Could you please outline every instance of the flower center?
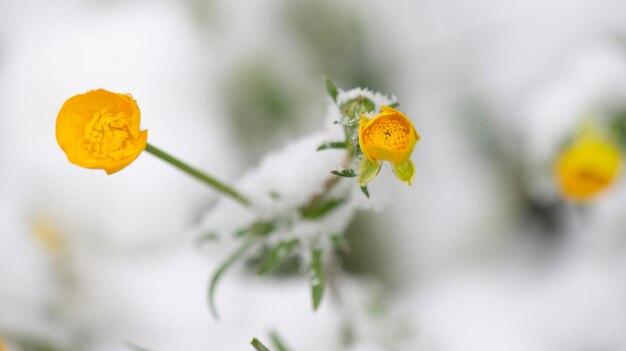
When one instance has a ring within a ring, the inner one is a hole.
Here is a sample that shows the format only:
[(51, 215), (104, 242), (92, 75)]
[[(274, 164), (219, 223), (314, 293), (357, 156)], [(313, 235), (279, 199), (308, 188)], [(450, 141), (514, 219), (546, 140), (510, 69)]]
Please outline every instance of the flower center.
[(125, 112), (111, 113), (105, 110), (101, 110), (96, 112), (89, 122), (85, 125), (84, 136), (81, 146), (83, 151), (90, 156), (111, 161), (116, 161), (132, 155), (136, 146), (133, 142), (129, 116)]
[(394, 150), (402, 150), (406, 148), (409, 142), (409, 126), (397, 119), (392, 118), (373, 122), (363, 133), (364, 144), (371, 146)]

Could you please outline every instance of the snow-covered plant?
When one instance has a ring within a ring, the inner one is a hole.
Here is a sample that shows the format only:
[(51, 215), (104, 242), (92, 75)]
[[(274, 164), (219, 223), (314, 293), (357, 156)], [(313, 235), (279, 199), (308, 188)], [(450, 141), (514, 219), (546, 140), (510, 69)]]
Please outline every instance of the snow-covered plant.
[(209, 300), (212, 313), (217, 317), (215, 302), (215, 289), (225, 271), (238, 261), (255, 258), (258, 263), (257, 274), (263, 275), (294, 259), (308, 276), (314, 311), (320, 305), (336, 251), (347, 246), (343, 234), (357, 210), (380, 208), (380, 194), (370, 194), (367, 185), (378, 174), (383, 161), (390, 161), (396, 177), (410, 185), (414, 175), (414, 167), (409, 157), (419, 137), (409, 119), (394, 108), (398, 105), (395, 99), (366, 89), (338, 90), (330, 80), (325, 80), (329, 98), (325, 129), (289, 144), (283, 149), (265, 157), (256, 168), (246, 173), (234, 186), (249, 197), (251, 206), (244, 206), (224, 198), (205, 215), (198, 229), (200, 237), (218, 241), (220, 250), (226, 245), (231, 246), (231, 253), (213, 275), (209, 289)]

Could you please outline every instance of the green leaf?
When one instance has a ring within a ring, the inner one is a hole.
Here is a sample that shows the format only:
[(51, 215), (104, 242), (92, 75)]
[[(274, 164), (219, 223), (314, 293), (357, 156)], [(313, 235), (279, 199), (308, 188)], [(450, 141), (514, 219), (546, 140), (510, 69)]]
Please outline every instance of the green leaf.
[(209, 232), (196, 237), (194, 241), (195, 245), (199, 246), (209, 241), (215, 242), (219, 240), (219, 235), (215, 232)]
[(265, 236), (269, 234), (275, 230), (275, 223), (272, 221), (255, 221), (250, 228), (250, 232), (253, 234), (261, 236)]
[(337, 90), (336, 86), (332, 80), (327, 77), (325, 77), (325, 84), (328, 94), (334, 102), (336, 102), (338, 93), (338, 88)]
[(330, 238), (333, 245), (337, 250), (346, 252), (350, 251), (350, 247), (347, 241), (346, 240), (344, 235), (340, 234), (332, 234)]
[(399, 106), (400, 104), (399, 102), (396, 102), (392, 103), (386, 106), (393, 108), (395, 108)]
[(251, 342), (251, 345), (258, 351), (270, 351), (266, 346), (257, 339), (255, 338), (253, 338)]
[(360, 161), (359, 168), (359, 172), (357, 180), (359, 185), (364, 188), (370, 181), (374, 179), (380, 170), (382, 166), (382, 162), (378, 162), (374, 163), (367, 157), (364, 154)]
[(330, 149), (346, 149), (347, 147), (347, 143), (345, 142), (326, 142), (328, 143), (321, 144), (316, 150), (316, 151), (320, 151)]
[(258, 275), (262, 275), (267, 273), (273, 270), (291, 253), (298, 243), (298, 239), (291, 239), (293, 240), (282, 241), (276, 244), (269, 252), (261, 263), (257, 272)]
[(370, 196), (367, 186), (361, 186), (360, 188), (364, 195), (368, 198), (370, 197)]
[(278, 200), (282, 197), (281, 196), (279, 192), (271, 190), (273, 191), (269, 191), (268, 195), (274, 200)]
[(323, 295), (325, 287), (325, 279), (322, 262), (322, 249), (315, 249), (312, 253), (312, 260), (310, 270), (310, 284), (312, 296), (312, 301), (313, 311), (317, 310), (322, 300)]
[(346, 200), (339, 197), (339, 199), (331, 199), (327, 201), (302, 210), (301, 213), (304, 218), (311, 220), (313, 220), (321, 218), (340, 205)]
[(342, 169), (340, 170), (332, 170), (331, 173), (338, 176), (345, 177), (349, 177), (349, 178), (357, 176), (356, 175), (353, 169)]
[(262, 221), (260, 220), (253, 223), (249, 226), (238, 230), (234, 233), (236, 237), (240, 237), (245, 236), (249, 234), (255, 236), (264, 236), (274, 231), (276, 226), (273, 221)]
[(225, 260), (218, 268), (214, 273), (210, 282), (208, 294), (209, 306), (211, 313), (215, 320), (219, 320), (219, 315), (217, 309), (215, 305), (215, 292), (217, 284), (224, 273), (235, 263), (256, 243), (259, 238), (257, 237), (251, 237), (246, 241)]
[(275, 331), (270, 332), (270, 336), (272, 343), (277, 350), (278, 351), (289, 351), (289, 347), (288, 349), (285, 344), (279, 336)]
[(402, 163), (397, 163), (393, 164), (392, 169), (397, 178), (403, 182), (407, 183), (410, 187), (415, 177), (415, 168), (413, 162), (409, 159)]

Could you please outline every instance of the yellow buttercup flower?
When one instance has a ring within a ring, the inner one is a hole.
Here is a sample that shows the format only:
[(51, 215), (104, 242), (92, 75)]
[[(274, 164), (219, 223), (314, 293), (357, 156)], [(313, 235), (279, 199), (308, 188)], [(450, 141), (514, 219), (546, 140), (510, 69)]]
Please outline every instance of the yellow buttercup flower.
[(56, 137), (59, 145), (71, 163), (87, 168), (105, 170), (107, 174), (112, 174), (131, 164), (147, 146), (147, 130), (140, 131), (140, 111), (135, 100), (128, 94), (113, 93), (103, 89), (99, 89), (71, 97), (63, 105), (58, 115), (56, 125)]
[(362, 114), (359, 127), (359, 145), (364, 155), (359, 166), (359, 185), (364, 186), (374, 178), (380, 169), (383, 161), (391, 162), (394, 173), (398, 179), (411, 185), (415, 174), (414, 166), (410, 158), (416, 142), (420, 139), (411, 122), (402, 112), (387, 106), (381, 106), (382, 112), (370, 119)]
[(583, 202), (591, 199), (614, 182), (618, 175), (621, 167), (621, 153), (616, 145), (596, 135), (592, 134), (581, 136), (567, 147), (559, 156), (555, 164), (556, 177), (564, 197), (574, 201)]

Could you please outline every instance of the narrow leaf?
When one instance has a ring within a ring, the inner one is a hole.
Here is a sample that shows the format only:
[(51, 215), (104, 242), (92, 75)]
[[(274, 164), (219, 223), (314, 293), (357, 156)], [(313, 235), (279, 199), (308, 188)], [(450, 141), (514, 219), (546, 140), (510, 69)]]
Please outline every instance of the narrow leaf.
[(345, 142), (328, 142), (321, 144), (316, 150), (316, 151), (320, 151), (330, 149), (343, 149), (347, 148), (347, 143)]
[(393, 108), (395, 108), (399, 106), (400, 104), (399, 102), (396, 102), (392, 103), (386, 106)]
[(325, 84), (328, 94), (334, 102), (336, 102), (338, 93), (338, 88), (337, 90), (336, 86), (332, 80), (327, 77), (325, 77)]
[(235, 263), (257, 242), (258, 238), (253, 236), (246, 241), (222, 263), (214, 273), (210, 282), (208, 294), (209, 304), (210, 311), (213, 316), (215, 320), (219, 320), (219, 315), (217, 309), (215, 305), (215, 292), (217, 284), (224, 273)]
[(340, 170), (332, 170), (331, 173), (338, 176), (345, 177), (355, 177), (356, 175), (353, 169), (342, 169)]
[(274, 231), (274, 230), (276, 226), (274, 222), (272, 221), (255, 221), (250, 228), (250, 232), (256, 235), (263, 236), (267, 235)]
[(211, 241), (211, 242), (215, 242), (219, 240), (219, 236), (217, 233), (213, 232), (210, 232), (203, 234), (195, 238), (194, 243), (198, 246), (202, 245), (206, 242)]
[(251, 345), (258, 351), (270, 351), (266, 346), (257, 339), (255, 338), (253, 338), (251, 342)]
[(304, 209), (302, 212), (302, 216), (307, 219), (313, 220), (318, 219), (324, 216), (343, 203), (345, 199), (338, 198), (340, 199), (331, 199), (318, 205)]
[(270, 336), (272, 343), (277, 350), (278, 351), (289, 351), (289, 347), (288, 349), (285, 344), (279, 336), (275, 331), (270, 332)]
[(322, 249), (315, 249), (312, 253), (312, 260), (310, 270), (310, 282), (312, 297), (312, 301), (313, 311), (317, 310), (322, 300), (323, 295), (325, 286), (325, 278), (323, 270), (322, 259)]
[(276, 244), (270, 251), (265, 258), (261, 263), (257, 272), (258, 276), (259, 275), (265, 274), (275, 269), (293, 250), (298, 242), (297, 238), (291, 240), (283, 241)]
[(367, 186), (361, 186), (360, 188), (364, 195), (368, 198), (370, 197), (370, 196)]

